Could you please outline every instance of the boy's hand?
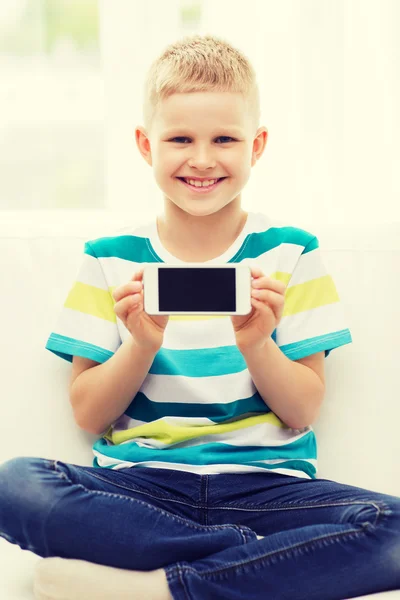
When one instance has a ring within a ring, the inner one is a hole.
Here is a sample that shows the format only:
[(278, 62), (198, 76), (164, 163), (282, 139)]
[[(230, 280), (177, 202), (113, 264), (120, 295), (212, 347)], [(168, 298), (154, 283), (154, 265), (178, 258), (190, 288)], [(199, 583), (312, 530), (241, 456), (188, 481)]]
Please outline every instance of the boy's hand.
[(115, 289), (112, 295), (116, 303), (114, 307), (115, 314), (119, 317), (125, 326), (130, 332), (136, 343), (139, 347), (156, 352), (161, 348), (163, 342), (164, 332), (169, 320), (169, 316), (149, 316), (144, 310), (143, 285), (143, 268), (134, 274), (130, 282)]
[(251, 312), (247, 315), (241, 316), (231, 316), (232, 323), (234, 329), (237, 347), (241, 350), (249, 348), (255, 349), (260, 348), (264, 345), (275, 329), (281, 320), (284, 306), (286, 286), (281, 282), (265, 276), (259, 267), (253, 265), (251, 272), (253, 278), (252, 285), (252, 294), (251, 298), (252, 308)]

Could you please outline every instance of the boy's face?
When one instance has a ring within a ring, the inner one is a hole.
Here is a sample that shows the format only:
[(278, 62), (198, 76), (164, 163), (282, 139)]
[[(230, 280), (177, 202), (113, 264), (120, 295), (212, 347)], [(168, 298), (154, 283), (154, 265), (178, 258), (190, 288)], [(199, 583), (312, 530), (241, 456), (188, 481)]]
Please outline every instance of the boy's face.
[[(150, 134), (142, 128), (136, 128), (136, 138), (139, 149), (147, 162), (153, 166), (156, 182), (167, 198), (184, 211), (193, 215), (204, 216), (217, 212), (236, 198), (240, 201), (240, 193), (249, 179), (252, 167), (261, 155), (265, 147), (267, 136), (266, 128), (262, 127), (255, 131), (254, 120), (247, 107), (245, 100), (241, 94), (226, 92), (195, 92), (197, 93), (174, 94), (161, 102), (156, 112)], [(211, 191), (205, 194), (190, 190), (178, 177), (189, 177), (191, 176), (212, 179), (222, 177), (226, 178)]]

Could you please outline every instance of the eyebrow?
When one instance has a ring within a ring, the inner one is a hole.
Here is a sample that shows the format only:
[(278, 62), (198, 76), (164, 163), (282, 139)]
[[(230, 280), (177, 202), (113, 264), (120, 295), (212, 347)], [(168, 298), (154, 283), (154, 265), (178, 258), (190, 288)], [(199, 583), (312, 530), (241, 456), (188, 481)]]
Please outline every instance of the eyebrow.
[[(214, 135), (217, 135), (218, 133), (227, 132), (240, 136), (245, 134), (236, 126), (222, 126), (217, 130), (215, 131)], [(193, 136), (194, 134), (188, 130), (183, 127), (177, 126), (178, 127), (167, 130), (164, 134), (165, 136), (169, 136), (173, 134), (186, 133), (189, 135)]]

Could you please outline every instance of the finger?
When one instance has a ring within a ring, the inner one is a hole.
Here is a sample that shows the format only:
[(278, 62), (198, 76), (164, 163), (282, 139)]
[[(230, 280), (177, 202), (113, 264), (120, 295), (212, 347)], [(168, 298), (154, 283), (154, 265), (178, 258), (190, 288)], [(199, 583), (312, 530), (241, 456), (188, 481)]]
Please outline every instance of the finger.
[(275, 292), (271, 290), (261, 289), (252, 290), (252, 297), (256, 299), (265, 303), (267, 302), (270, 306), (279, 309), (284, 305), (285, 299), (283, 295), (279, 293)]
[(141, 294), (134, 294), (126, 297), (119, 301), (114, 307), (114, 312), (120, 319), (124, 319), (130, 310), (140, 305)]
[(252, 287), (257, 289), (260, 288), (265, 289), (269, 289), (278, 293), (283, 294), (286, 289), (286, 285), (282, 282), (269, 277), (264, 276), (256, 279), (252, 282)]
[(116, 303), (126, 296), (142, 291), (142, 283), (139, 281), (133, 281), (118, 287), (113, 291), (112, 295)]
[(259, 310), (261, 313), (266, 312), (270, 313), (272, 312), (277, 322), (281, 320), (283, 312), (283, 304), (278, 306), (275, 305), (270, 302), (260, 300), (259, 298), (252, 297), (251, 302), (255, 309)]
[(137, 270), (134, 274), (131, 279), (133, 281), (142, 281), (143, 279), (143, 275), (144, 267), (140, 268), (142, 269)]
[(263, 273), (261, 269), (258, 265), (251, 265), (250, 268), (252, 277), (256, 279), (263, 276)]

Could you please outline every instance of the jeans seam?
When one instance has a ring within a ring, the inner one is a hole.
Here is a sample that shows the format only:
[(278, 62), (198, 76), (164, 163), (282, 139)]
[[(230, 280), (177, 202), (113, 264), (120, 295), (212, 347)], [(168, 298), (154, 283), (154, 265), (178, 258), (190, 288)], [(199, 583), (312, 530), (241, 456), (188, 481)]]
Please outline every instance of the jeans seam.
[(227, 571), (256, 563), (261, 562), (270, 557), (278, 555), (284, 555), (293, 550), (302, 547), (312, 546), (316, 542), (332, 539), (331, 540), (335, 541), (339, 538), (345, 537), (349, 537), (349, 539), (360, 536), (363, 533), (365, 533), (365, 528), (362, 528), (355, 531), (324, 535), (291, 546), (283, 549), (269, 552), (261, 556), (251, 559), (234, 563), (229, 563), (220, 568), (204, 571), (198, 571), (188, 564), (181, 565), (181, 568), (194, 574), (201, 577), (206, 576), (213, 576), (221, 574)]
[(178, 565), (177, 564), (178, 570), (179, 579), (180, 581), (186, 596), (188, 600), (190, 600), (190, 597), (187, 588), (186, 584), (183, 578), (183, 569)]
[(205, 475), (206, 480), (205, 487), (205, 496), (204, 500), (205, 510), (205, 523), (208, 524), (208, 490), (209, 480), (208, 475)]
[[(48, 557), (50, 555), (47, 540), (45, 533), (48, 520), (54, 509), (58, 504), (62, 498), (58, 498), (51, 507), (43, 521), (42, 528), (43, 536), (43, 542), (45, 553), (44, 557)], [(57, 460), (47, 460), (46, 465), (48, 468), (55, 472), (57, 476), (61, 479), (65, 479), (69, 482), (70, 481), (65, 474), (65, 473), (57, 468)]]
[(191, 600), (191, 595), (190, 597), (188, 592), (186, 584), (183, 578), (183, 570), (180, 565), (180, 563), (174, 563), (176, 564), (164, 567), (164, 570), (169, 587), (174, 584), (176, 579), (178, 579), (186, 599)]
[[(204, 530), (205, 529), (213, 531), (218, 530), (234, 530), (239, 533), (244, 543), (247, 542), (243, 529), (248, 529), (232, 524), (210, 525), (197, 525), (194, 521), (190, 521), (147, 503), (142, 501), (125, 495), (102, 491), (103, 490), (90, 490), (80, 483), (75, 483), (62, 471), (57, 471), (61, 478), (63, 478), (72, 485), (79, 487), (89, 494), (97, 494), (121, 498), (135, 503), (136, 502), (143, 505), (176, 521), (187, 526), (192, 529), (199, 530)], [(57, 502), (51, 508), (46, 518), (45, 523), (46, 524), (49, 517), (54, 508), (62, 498), (59, 498)], [(54, 469), (57, 470), (57, 461), (54, 461)]]
[(332, 506), (343, 506), (360, 504), (361, 505), (372, 505), (378, 510), (373, 525), (375, 527), (379, 518), (383, 511), (380, 509), (383, 508), (389, 511), (389, 507), (383, 502), (378, 503), (374, 501), (347, 501), (345, 502), (321, 503), (310, 503), (306, 505), (288, 506), (284, 506), (272, 508), (251, 508), (226, 506), (210, 507), (210, 510), (232, 510), (254, 512), (263, 512), (280, 511), (304, 509), (329, 507)]
[[(375, 527), (381, 514), (379, 506), (373, 501), (351, 501), (320, 503), (309, 502), (292, 506), (277, 505), (271, 508), (263, 508), (255, 506), (255, 508), (246, 508), (242, 506), (233, 506), (208, 507), (208, 476), (206, 476), (206, 491), (204, 504), (191, 504), (179, 500), (166, 498), (162, 496), (155, 495), (141, 490), (134, 490), (115, 484), (116, 486), (129, 491), (140, 493), (151, 498), (160, 499), (188, 506), (199, 509), (206, 509), (208, 515), (208, 510), (239, 510), (253, 512), (267, 512), (279, 510), (292, 510), (333, 506), (344, 506), (358, 504), (365, 505), (373, 505), (378, 511), (372, 526)], [(201, 527), (211, 527), (215, 528), (226, 527), (234, 527), (240, 534), (244, 544), (253, 541), (251, 529), (244, 526), (233, 524), (224, 526), (215, 525), (211, 526), (207, 525), (201, 525)], [(57, 461), (52, 461), (53, 467), (59, 475), (71, 483), (73, 483), (64, 472), (57, 470)], [(89, 474), (106, 483), (110, 483), (109, 481), (91, 473)], [(386, 510), (391, 510), (382, 500), (380, 503)], [(88, 490), (83, 485), (82, 488), (93, 494), (94, 490)], [(176, 518), (170, 513), (165, 513), (172, 518)], [(176, 517), (178, 519), (183, 519), (184, 522), (191, 523), (180, 517)], [(143, 503), (155, 509), (155, 507), (144, 502)], [(136, 500), (126, 496), (121, 497)], [(208, 522), (208, 517), (206, 515), (206, 521)], [(106, 494), (109, 492), (101, 492)], [(114, 495), (120, 496), (118, 493)]]
[(172, 502), (198, 509), (201, 508), (207, 508), (200, 504), (186, 502), (182, 500), (167, 497), (163, 495), (155, 494), (145, 491), (139, 488), (129, 488), (118, 483), (111, 482), (108, 480), (90, 472), (91, 473), (85, 473), (106, 483), (111, 484), (116, 486), (127, 491), (138, 493), (142, 494), (151, 498), (162, 500), (168, 502)]

